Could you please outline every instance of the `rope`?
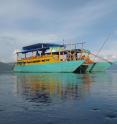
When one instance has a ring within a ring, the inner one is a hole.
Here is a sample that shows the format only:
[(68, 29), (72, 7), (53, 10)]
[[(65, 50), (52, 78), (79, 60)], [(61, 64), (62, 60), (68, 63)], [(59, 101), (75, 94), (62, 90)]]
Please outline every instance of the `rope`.
[(96, 55), (100, 55), (99, 54), (108, 40), (109, 40), (112, 33), (111, 32), (103, 43), (99, 50), (98, 51)]
[(93, 54), (91, 55), (95, 56), (96, 59), (96, 57), (101, 59), (111, 64), (113, 64), (113, 62), (109, 61), (109, 60), (99, 56), (92, 53), (89, 54)]

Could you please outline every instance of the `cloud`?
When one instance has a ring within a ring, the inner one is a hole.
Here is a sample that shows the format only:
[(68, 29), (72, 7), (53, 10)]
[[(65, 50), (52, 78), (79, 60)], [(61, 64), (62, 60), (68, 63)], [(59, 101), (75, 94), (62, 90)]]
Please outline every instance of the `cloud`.
[[(1, 44), (0, 49), (0, 57), (4, 58), (4, 60), (8, 61), (12, 61), (13, 55), (8, 53), (13, 53), (14, 49), (19, 48), (24, 45), (40, 42), (58, 41), (62, 41), (63, 39), (67, 42), (68, 41), (77, 41), (84, 40), (88, 41), (89, 48), (96, 50), (103, 40), (111, 30), (116, 30), (116, 28), (111, 26), (111, 29), (107, 29), (103, 28), (104, 26), (109, 28), (108, 25), (110, 26), (113, 22), (116, 26), (116, 21), (111, 18), (111, 16), (115, 17), (117, 9), (116, 8), (117, 4), (116, 0), (102, 0), (104, 1), (98, 0), (81, 1), (73, 0), (74, 1), (68, 0), (63, 0), (62, 2), (57, 0), (47, 0), (0, 0), (0, 40)], [(116, 42), (116, 39), (112, 40)], [(107, 53), (108, 55), (108, 52), (104, 52)]]
[[(94, 53), (99, 55), (100, 56), (105, 58), (111, 61), (117, 61), (117, 53), (116, 55), (117, 51), (116, 47), (117, 45), (117, 31), (116, 30), (112, 32), (110, 32), (112, 33), (107, 36), (102, 38), (101, 40), (102, 42), (97, 43), (99, 44), (98, 47), (97, 51), (94, 52)], [(101, 48), (103, 49), (100, 49)]]
[(53, 34), (51, 34), (45, 35), (47, 36), (40, 34), (42, 35), (37, 34), (25, 33), (25, 36), (24, 34), (12, 33), (14, 34), (10, 34), (0, 35), (0, 44), (1, 42), (0, 49), (0, 60), (8, 62), (11, 61), (9, 62), (15, 61), (14, 55), (14, 51), (17, 49), (22, 49), (22, 46), (33, 44), (41, 42), (43, 43), (44, 42), (49, 42), (49, 40), (51, 41), (57, 37)]

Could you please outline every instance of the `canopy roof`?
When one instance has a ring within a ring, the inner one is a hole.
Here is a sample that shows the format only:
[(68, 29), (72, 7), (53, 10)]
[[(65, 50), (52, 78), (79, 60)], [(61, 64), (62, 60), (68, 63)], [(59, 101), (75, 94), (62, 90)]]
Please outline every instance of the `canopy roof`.
[(16, 53), (20, 53), (24, 54), (29, 52), (40, 51), (44, 51), (48, 49), (49, 48), (39, 48), (41, 49), (36, 48), (38, 49), (27, 50), (23, 50), (19, 52)]
[[(24, 47), (22, 47), (22, 51), (21, 52), (17, 52), (17, 53), (23, 53), (24, 54), (29, 52), (33, 52), (33, 51), (46, 51), (48, 49), (52, 48), (52, 47), (64, 47), (65, 49), (66, 45), (61, 45), (61, 44), (54, 44), (54, 43), (38, 43), (38, 44), (33, 44), (34, 45), (24, 46)], [(81, 49), (73, 49), (73, 52), (74, 50), (77, 50), (77, 52), (81, 52)], [(67, 51), (67, 49), (66, 50)], [(86, 52), (86, 50), (85, 51)], [(69, 49), (68, 49), (69, 50)], [(83, 50), (84, 50), (84, 49)], [(72, 51), (72, 50), (71, 50)]]
[(38, 50), (49, 49), (51, 47), (64, 47), (64, 45), (57, 44), (47, 43), (37, 43), (39, 44), (35, 44), (23, 47), (22, 49), (27, 51), (31, 50), (35, 50), (40, 49)]

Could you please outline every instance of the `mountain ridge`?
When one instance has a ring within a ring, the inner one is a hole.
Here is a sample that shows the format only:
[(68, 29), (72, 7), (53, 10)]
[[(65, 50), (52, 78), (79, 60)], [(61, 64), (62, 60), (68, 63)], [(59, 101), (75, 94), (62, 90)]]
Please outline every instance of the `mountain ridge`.
[(0, 62), (0, 72), (9, 72), (13, 71), (14, 63), (8, 63)]

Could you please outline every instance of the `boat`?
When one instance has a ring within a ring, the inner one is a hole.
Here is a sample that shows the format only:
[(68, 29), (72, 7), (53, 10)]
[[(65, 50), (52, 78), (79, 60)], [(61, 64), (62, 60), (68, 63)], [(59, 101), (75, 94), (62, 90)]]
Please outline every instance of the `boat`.
[(20, 72), (41, 73), (45, 72), (47, 73), (52, 72), (50, 73), (57, 72), (74, 72), (86, 61), (80, 58), (78, 59), (76, 55), (77, 53), (81, 54), (81, 50), (80, 49), (70, 50), (65, 50), (65, 45), (56, 44), (50, 43), (37, 43), (39, 44), (35, 44), (27, 46), (22, 47), (22, 50), (17, 52), (16, 53), (17, 57), (17, 61), (14, 68), (14, 72)]
[[(87, 72), (100, 72), (105, 71), (111, 67), (113, 63), (108, 60), (94, 54), (87, 50), (83, 50), (82, 53), (82, 60), (86, 61), (77, 69), (77, 72), (84, 72), (82, 73)], [(96, 58), (99, 58), (100, 60), (101, 61), (96, 61), (95, 57)], [(92, 56), (94, 57), (91, 57)]]
[(110, 68), (112, 64), (108, 62), (95, 62), (93, 63), (88, 65), (87, 72), (100, 72), (105, 71)]
[[(64, 45), (49, 43), (39, 43), (37, 44), (30, 45), (28, 46), (22, 47), (22, 49), (20, 52), (16, 52), (17, 56), (17, 61), (15, 65), (14, 70), (16, 72), (48, 72), (71, 72), (80, 73), (93, 72), (99, 72), (107, 70), (112, 64), (113, 63), (109, 61), (90, 52), (89, 50), (83, 49), (83, 43), (69, 44), (62, 44)], [(76, 46), (80, 44), (81, 44), (82, 48), (78, 49)], [(95, 58), (99, 58), (102, 60), (100, 61), (96, 61)], [(75, 46), (71, 48), (72, 45), (74, 45)], [(68, 47), (69, 46), (71, 47)]]

